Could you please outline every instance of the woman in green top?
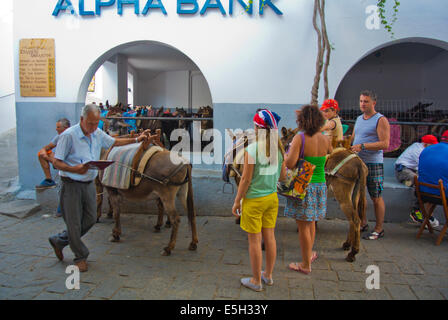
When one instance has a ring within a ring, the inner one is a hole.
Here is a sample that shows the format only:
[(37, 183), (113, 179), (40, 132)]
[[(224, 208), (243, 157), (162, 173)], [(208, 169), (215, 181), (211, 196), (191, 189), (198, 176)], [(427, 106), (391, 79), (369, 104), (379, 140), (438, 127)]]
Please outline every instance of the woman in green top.
[[(278, 211), (277, 183), (281, 175), (284, 153), (282, 145), (278, 138), (278, 122), (280, 118), (277, 114), (266, 109), (258, 110), (254, 117), (256, 140), (245, 149), (243, 171), (242, 176), (232, 210), (233, 214), (237, 217), (241, 214), (241, 228), (248, 233), (249, 251), (253, 277), (241, 279), (241, 284), (246, 287), (255, 291), (263, 291), (262, 281), (267, 285), (273, 285), (272, 274), (276, 258), (276, 243), (274, 232)], [(262, 256), (261, 241), (263, 237), (266, 253), (266, 270), (262, 272)]]
[(305, 198), (301, 201), (287, 198), (287, 202), (284, 213), (287, 216), (295, 219), (299, 230), (299, 238), (302, 254), (302, 262), (294, 262), (289, 265), (290, 269), (307, 274), (311, 273), (311, 264), (317, 257), (317, 253), (312, 250), (315, 238), (315, 222), (325, 218), (326, 210), (326, 194), (327, 190), (326, 185), (324, 168), (326, 160), (326, 155), (332, 151), (332, 147), (329, 139), (322, 134), (320, 130), (325, 121), (324, 117), (316, 106), (307, 105), (297, 112), (297, 122), (299, 130), (304, 132), (304, 134), (297, 134), (292, 141), (289, 151), (285, 158), (285, 164), (287, 168), (293, 169), (297, 164), (302, 146), (304, 143), (304, 158), (316, 166), (310, 183), (307, 188), (307, 192)]

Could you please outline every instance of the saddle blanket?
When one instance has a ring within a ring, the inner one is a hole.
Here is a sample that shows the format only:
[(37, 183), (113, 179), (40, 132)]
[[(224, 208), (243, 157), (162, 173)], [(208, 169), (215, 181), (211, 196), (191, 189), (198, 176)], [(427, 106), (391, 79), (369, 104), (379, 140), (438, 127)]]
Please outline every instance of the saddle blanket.
[(137, 155), (141, 145), (140, 143), (136, 144), (132, 144), (120, 147), (116, 147), (111, 150), (107, 158), (109, 160), (114, 160), (115, 162), (110, 166), (105, 169), (101, 182), (105, 186), (121, 189), (128, 189), (132, 186), (136, 186), (141, 182), (141, 177), (133, 175), (133, 171), (137, 171), (143, 173), (147, 163), (154, 154), (165, 149), (158, 146), (152, 146), (144, 152), (140, 159), (134, 166), (134, 159)]
[(104, 170), (104, 172), (101, 183), (105, 186), (110, 187), (121, 189), (129, 189), (130, 186), (132, 170), (131, 170), (134, 157), (140, 147), (141, 143), (136, 143), (118, 147), (114, 147), (107, 156), (107, 160), (111, 160), (116, 161)]

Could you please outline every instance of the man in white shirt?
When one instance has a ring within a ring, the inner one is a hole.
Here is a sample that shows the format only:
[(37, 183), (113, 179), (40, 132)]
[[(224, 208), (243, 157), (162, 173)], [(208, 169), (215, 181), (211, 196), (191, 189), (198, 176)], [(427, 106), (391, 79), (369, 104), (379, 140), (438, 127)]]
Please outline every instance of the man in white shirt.
[(395, 175), (398, 181), (404, 184), (409, 187), (414, 186), (414, 178), (417, 174), (418, 167), (419, 163), (419, 157), (424, 148), (430, 145), (437, 144), (438, 142), (437, 138), (432, 135), (426, 135), (422, 137), (421, 142), (415, 142), (405, 150), (395, 162)]
[(153, 139), (154, 137), (149, 137), (145, 132), (136, 138), (114, 138), (108, 135), (98, 128), (100, 117), (100, 109), (95, 104), (89, 104), (83, 108), (79, 124), (71, 127), (62, 133), (57, 144), (54, 160), (54, 165), (60, 172), (62, 183), (60, 198), (61, 211), (67, 228), (61, 233), (50, 237), (49, 241), (54, 250), (56, 257), (62, 261), (64, 257), (62, 252), (63, 248), (69, 245), (75, 256), (74, 261), (80, 272), (88, 271), (87, 260), (89, 251), (86, 245), (82, 242), (81, 237), (85, 235), (96, 222), (96, 193), (94, 181), (99, 171), (89, 167), (89, 161), (99, 160), (102, 148), (107, 149), (113, 146), (121, 146)]

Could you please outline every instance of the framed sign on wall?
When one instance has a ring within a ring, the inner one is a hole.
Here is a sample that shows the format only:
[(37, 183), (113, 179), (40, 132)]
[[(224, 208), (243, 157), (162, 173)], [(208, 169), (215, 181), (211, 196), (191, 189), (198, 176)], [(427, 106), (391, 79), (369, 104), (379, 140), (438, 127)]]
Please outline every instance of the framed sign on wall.
[(21, 39), (19, 47), (19, 67), (20, 87), (21, 97), (56, 97), (55, 60), (55, 43), (54, 39)]

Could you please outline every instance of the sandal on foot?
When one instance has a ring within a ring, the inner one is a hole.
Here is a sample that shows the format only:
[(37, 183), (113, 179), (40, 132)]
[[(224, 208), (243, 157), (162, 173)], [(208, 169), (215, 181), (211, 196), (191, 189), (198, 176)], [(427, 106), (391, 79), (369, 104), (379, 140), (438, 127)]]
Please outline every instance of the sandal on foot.
[(275, 283), (274, 282), (272, 278), (266, 278), (264, 275), (264, 271), (262, 271), (261, 274), (261, 279), (266, 285), (271, 286)]
[(294, 263), (292, 263), (289, 265), (289, 269), (290, 269), (294, 271), (300, 272), (306, 275), (308, 275), (312, 272), (307, 270), (306, 270), (302, 268), (298, 262)]
[(363, 232), (368, 231), (368, 224), (364, 224), (366, 225), (360, 227), (360, 231)]
[(254, 284), (250, 281), (252, 279), (249, 277), (247, 278), (242, 278), (241, 280), (241, 284), (247, 288), (248, 288), (254, 291), (259, 292), (263, 290), (262, 284), (258, 285)]
[(363, 237), (363, 239), (368, 240), (376, 240), (383, 237), (384, 235), (384, 230), (382, 230), (382, 231), (378, 233), (379, 232), (374, 231), (370, 233), (370, 234)]
[(317, 252), (313, 252), (311, 259), (311, 263), (313, 263), (318, 257), (318, 256)]

